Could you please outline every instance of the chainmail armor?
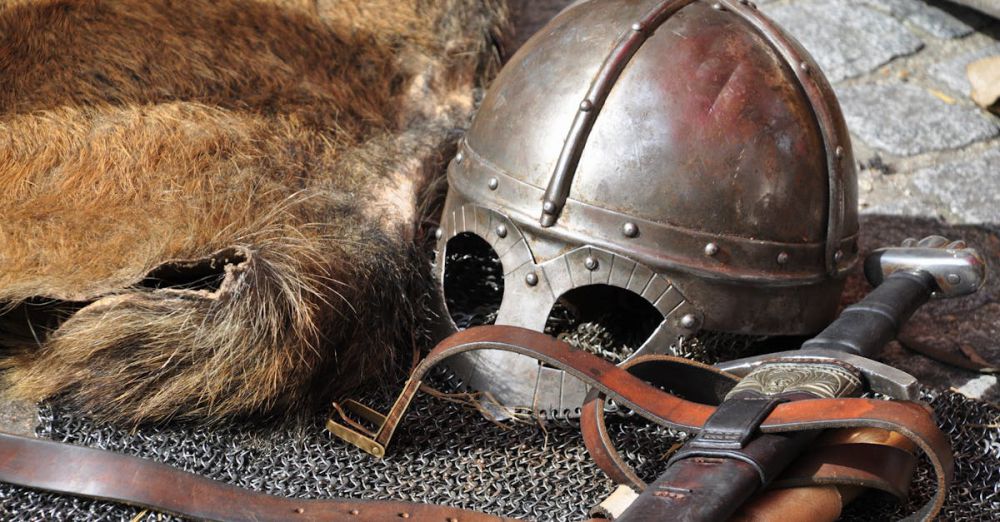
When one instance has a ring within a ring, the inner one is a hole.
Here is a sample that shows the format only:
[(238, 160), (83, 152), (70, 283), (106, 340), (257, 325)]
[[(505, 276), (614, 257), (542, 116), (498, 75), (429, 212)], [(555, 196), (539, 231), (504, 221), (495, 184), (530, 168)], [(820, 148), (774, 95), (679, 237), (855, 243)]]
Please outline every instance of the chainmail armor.
[[(384, 459), (378, 460), (332, 437), (322, 426), (326, 418), (318, 417), (292, 422), (234, 423), (210, 430), (182, 425), (142, 428), (132, 431), (97, 425), (54, 404), (42, 405), (37, 433), (41, 437), (149, 458), (239, 486), (278, 495), (303, 498), (338, 497), (405, 500), (444, 504), (537, 521), (566, 521), (583, 519), (590, 508), (611, 493), (613, 485), (589, 458), (575, 420), (549, 420), (532, 423), (491, 423), (470, 407), (419, 394), (400, 425)], [(942, 429), (950, 436), (956, 459), (955, 478), (941, 520), (1000, 520), (1000, 408), (950, 392), (925, 390), (924, 397), (936, 410)], [(61, 496), (0, 484), (0, 518), (13, 521), (56, 520), (131, 521), (142, 510), (106, 502)], [(671, 450), (687, 436), (648, 424), (629, 414), (609, 416), (608, 428), (626, 460), (635, 467), (640, 477), (651, 482), (663, 467)], [(628, 355), (632, 341), (620, 339), (599, 322), (578, 322), (564, 311), (556, 311), (548, 331), (575, 345), (617, 361)], [(932, 493), (933, 480), (927, 463), (917, 470), (918, 477), (904, 506), (878, 494), (868, 494), (845, 509), (844, 521), (895, 520), (917, 509)], [(760, 339), (718, 334), (710, 334), (674, 347), (674, 352), (712, 362), (719, 359), (747, 355), (759, 349)], [(384, 411), (392, 404), (391, 391), (364, 397), (362, 401)], [(441, 370), (430, 381), (447, 390), (451, 379)], [(177, 520), (166, 515), (148, 514), (140, 520)], [(471, 323), (486, 322), (489, 314), (477, 312)]]

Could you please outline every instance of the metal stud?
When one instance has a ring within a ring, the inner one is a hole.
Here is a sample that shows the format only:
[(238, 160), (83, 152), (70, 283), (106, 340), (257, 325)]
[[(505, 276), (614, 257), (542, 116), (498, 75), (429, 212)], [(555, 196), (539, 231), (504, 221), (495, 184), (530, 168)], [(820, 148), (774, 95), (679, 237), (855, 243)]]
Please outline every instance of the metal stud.
[(529, 286), (536, 286), (539, 281), (537, 274), (534, 272), (529, 272), (525, 277), (525, 283)]
[(844, 254), (842, 250), (837, 250), (834, 255), (834, 262), (836, 263), (840, 263), (843, 259), (844, 258)]
[(717, 2), (712, 4), (712, 8), (720, 11), (724, 10), (724, 6), (721, 3)]
[(808, 74), (810, 71), (810, 66), (807, 62), (803, 61), (804, 62), (800, 62), (799, 66), (800, 68), (803, 72)]
[(623, 226), (622, 230), (624, 235), (629, 238), (633, 238), (637, 236), (639, 232), (639, 230), (636, 224), (631, 222), (626, 222)]
[(776, 260), (779, 265), (786, 265), (789, 260), (789, 254), (786, 252), (780, 252), (778, 255)]
[(843, 147), (844, 146), (837, 146), (835, 149), (834, 154), (835, 152), (835, 157), (839, 159), (843, 158), (845, 151)]
[(683, 328), (690, 330), (694, 329), (698, 326), (699, 322), (698, 317), (694, 314), (686, 314), (681, 318), (680, 323)]
[(359, 510), (355, 509), (352, 509), (349, 513), (352, 515), (359, 515)]
[(444, 232), (442, 228), (440, 227), (439, 227), (435, 229), (434, 235), (437, 240), (440, 240), (443, 236)]
[(400, 519), (401, 518), (408, 519), (410, 516), (411, 515), (407, 512), (403, 512), (399, 514)]
[(488, 180), (488, 186), (490, 190), (496, 190), (498, 187), (498, 179), (494, 177), (493, 177)]
[(502, 224), (501, 224), (496, 227), (495, 231), (498, 237), (502, 238), (506, 237), (508, 232), (506, 226)]
[(584, 99), (580, 104), (579, 109), (584, 112), (588, 112), (593, 109), (593, 103), (592, 101), (588, 99)]
[(554, 202), (547, 200), (543, 202), (543, 211), (547, 214), (551, 214), (555, 213), (556, 209)]
[(642, 31), (642, 26), (640, 23), (636, 22), (631, 25), (631, 29), (636, 32), (638, 32)]
[(583, 263), (588, 270), (592, 271), (597, 269), (599, 265), (598, 260), (592, 257), (588, 256)]
[(949, 274), (946, 279), (948, 283), (953, 285), (957, 285), (961, 283), (961, 277), (957, 274)]
[(718, 245), (713, 242), (709, 242), (711, 243), (706, 244), (704, 248), (704, 255), (711, 257), (717, 255), (720, 249)]
[(461, 163), (464, 159), (464, 154), (461, 150), (456, 154), (455, 159), (456, 163)]

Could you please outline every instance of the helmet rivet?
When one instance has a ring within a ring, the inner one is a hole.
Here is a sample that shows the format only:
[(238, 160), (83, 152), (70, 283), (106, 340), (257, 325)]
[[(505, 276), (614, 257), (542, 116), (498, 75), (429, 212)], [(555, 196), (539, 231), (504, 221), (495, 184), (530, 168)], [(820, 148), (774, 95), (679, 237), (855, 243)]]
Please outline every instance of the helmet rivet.
[(704, 254), (707, 256), (712, 257), (718, 254), (719, 250), (719, 246), (716, 243), (712, 242), (705, 245), (704, 250)]
[(488, 186), (490, 190), (496, 190), (498, 187), (498, 179), (494, 177), (488, 180)]
[(556, 210), (556, 207), (553, 201), (546, 200), (543, 204), (543, 212), (547, 214), (554, 214)]
[(627, 222), (622, 226), (623, 233), (626, 237), (633, 238), (637, 236), (639, 232), (638, 228), (636, 224), (631, 222)]
[(789, 259), (789, 254), (786, 252), (780, 252), (777, 257), (777, 263), (780, 265), (786, 265)]
[(686, 314), (681, 318), (680, 323), (683, 328), (691, 330), (696, 328), (699, 322), (698, 317), (694, 314)]
[(508, 233), (506, 226), (502, 224), (501, 224), (496, 227), (495, 231), (497, 236), (501, 238), (505, 238), (507, 235), (507, 231)]
[(528, 286), (534, 286), (538, 284), (538, 275), (534, 272), (529, 272), (525, 277), (525, 281)]
[(961, 277), (957, 274), (949, 274), (946, 279), (948, 283), (953, 285), (957, 285), (961, 283)]
[(835, 263), (839, 263), (843, 260), (844, 254), (842, 250), (837, 250), (834, 255), (834, 259), (833, 257)]
[(810, 66), (807, 62), (803, 61), (804, 62), (800, 62), (799, 66), (801, 70), (805, 73), (809, 73), (810, 71)]
[(460, 163), (464, 160), (464, 156), (463, 152), (459, 151), (456, 155), (455, 157), (455, 161), (458, 163)]
[(834, 154), (835, 152), (835, 157), (839, 159), (844, 157), (844, 152), (845, 152), (843, 147), (838, 145), (835, 149)]
[(642, 26), (640, 23), (636, 22), (631, 25), (631, 29), (636, 32), (638, 32), (642, 31)]
[(587, 112), (593, 109), (593, 104), (591, 100), (587, 99), (584, 99), (580, 104), (579, 109), (584, 112)]
[(434, 234), (435, 238), (439, 240), (443, 237), (444, 232), (442, 228), (438, 227), (435, 231)]
[(585, 267), (589, 270), (592, 271), (597, 269), (599, 265), (598, 260), (592, 257), (587, 257), (584, 262)]

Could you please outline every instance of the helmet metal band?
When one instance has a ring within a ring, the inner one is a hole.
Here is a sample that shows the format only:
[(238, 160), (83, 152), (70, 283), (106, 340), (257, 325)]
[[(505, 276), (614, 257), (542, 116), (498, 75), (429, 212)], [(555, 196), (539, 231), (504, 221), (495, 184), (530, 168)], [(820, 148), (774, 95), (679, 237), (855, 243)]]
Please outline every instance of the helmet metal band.
[[(663, 320), (630, 358), (646, 353), (666, 353), (673, 342), (697, 331), (702, 315), (665, 276), (642, 264), (626, 257), (594, 246), (581, 246), (537, 264), (528, 240), (517, 223), (497, 211), (473, 204), (449, 205), (450, 211), (444, 217), (442, 239), (471, 234), (487, 242), (497, 254), (503, 268), (504, 294), (497, 313), (496, 324), (518, 326), (542, 332), (555, 302), (572, 290), (595, 285), (605, 285), (630, 291), (650, 304), (663, 316)], [(456, 357), (450, 368), (465, 385), (473, 389), (488, 389), (501, 404), (530, 407), (551, 416), (573, 414), (582, 403), (587, 390), (574, 378), (561, 371), (539, 365), (535, 359), (508, 352), (482, 351)], [(445, 240), (438, 252), (436, 276), (443, 281), (449, 244)], [(505, 375), (501, 383), (497, 375)]]

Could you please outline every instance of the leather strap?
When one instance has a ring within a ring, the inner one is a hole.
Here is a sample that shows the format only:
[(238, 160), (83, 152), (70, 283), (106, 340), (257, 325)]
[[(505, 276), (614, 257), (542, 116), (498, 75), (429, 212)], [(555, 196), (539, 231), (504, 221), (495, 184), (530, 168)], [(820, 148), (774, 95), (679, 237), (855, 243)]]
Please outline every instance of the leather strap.
[(392, 501), (371, 501), (347, 499), (307, 500), (278, 497), (233, 486), (146, 459), (78, 446), (0, 433), (0, 481), (54, 492), (116, 501), (201, 520), (225, 521), (290, 522), (325, 521), (380, 522), (405, 519), (426, 522), (498, 522), (512, 520), (473, 511), (434, 505)]
[[(511, 326), (483, 326), (462, 331), (444, 340), (416, 367), (407, 385), (416, 387), (427, 371), (442, 360), (455, 354), (484, 349), (496, 349), (522, 354), (564, 370), (590, 386), (594, 397), (609, 397), (647, 419), (668, 428), (697, 433), (714, 411), (714, 406), (690, 401), (666, 392), (601, 358), (570, 346), (545, 334)], [(911, 441), (927, 455), (935, 472), (937, 488), (931, 500), (905, 520), (931, 520), (941, 510), (953, 473), (953, 463), (949, 442), (934, 422), (930, 411), (923, 405), (915, 402), (852, 398), (810, 399), (787, 402), (776, 406), (759, 426), (762, 433), (784, 433), (797, 431), (845, 428), (877, 428), (897, 432)], [(597, 413), (596, 409), (603, 399), (587, 401), (581, 413), (596, 418), (603, 415), (603, 407)], [(387, 417), (398, 418), (403, 414), (395, 408)], [(379, 442), (389, 443), (387, 436)]]
[[(376, 502), (339, 499), (320, 501), (286, 499), (247, 491), (150, 461), (86, 448), (6, 435), (0, 436), (0, 481), (57, 492), (115, 500), (197, 518), (215, 520), (387, 520), (410, 517), (419, 520), (495, 521), (503, 518), (463, 510), (400, 502)], [(713, 406), (683, 399), (660, 389), (601, 358), (540, 333), (510, 326), (489, 326), (467, 329), (444, 340), (415, 368), (408, 383), (374, 439), (386, 446), (427, 371), (443, 360), (464, 351), (496, 349), (522, 354), (567, 371), (598, 391), (659, 425), (696, 433), (714, 411)], [(759, 427), (766, 433), (863, 426), (892, 430), (906, 437), (927, 454), (937, 475), (938, 488), (934, 498), (910, 519), (930, 520), (939, 511), (953, 471), (949, 445), (924, 408), (914, 403), (858, 399), (819, 399), (795, 401), (776, 406)], [(725, 384), (716, 370), (712, 384)], [(590, 401), (585, 411), (601, 401)]]
[[(906, 495), (917, 460), (911, 452), (890, 445), (869, 442), (851, 443), (843, 441), (832, 444), (816, 444), (770, 485), (771, 489), (823, 485), (855, 485), (884, 491), (902, 499)], [(671, 356), (653, 355), (628, 361), (619, 366), (635, 375), (642, 376), (656, 386), (689, 396), (678, 388), (689, 389), (692, 383), (705, 383), (702, 388), (702, 401), (719, 402), (739, 378), (710, 366)], [(591, 392), (581, 413), (580, 425), (585, 444), (591, 456), (601, 469), (618, 484), (628, 485), (639, 492), (648, 486), (621, 457), (608, 433), (604, 417), (604, 400), (599, 392)], [(681, 387), (674, 384), (677, 365), (689, 365), (685, 382)], [(701, 372), (700, 376), (691, 373)]]
[(917, 461), (911, 452), (890, 445), (866, 443), (850, 443), (827, 446), (813, 449), (796, 460), (770, 487), (775, 488), (784, 488), (823, 485), (849, 485), (875, 489), (891, 494), (901, 499), (906, 497)]

